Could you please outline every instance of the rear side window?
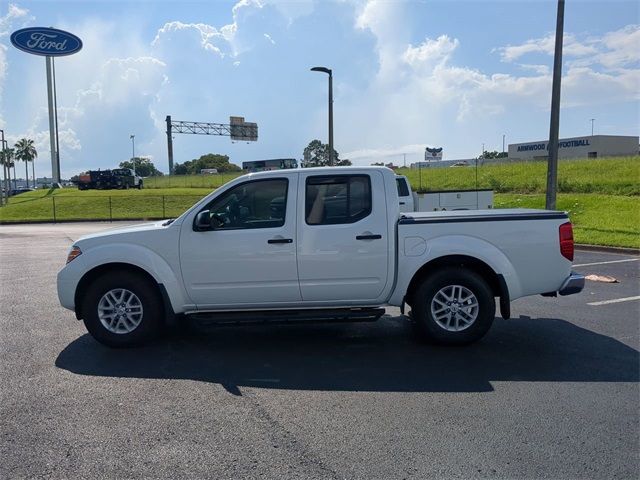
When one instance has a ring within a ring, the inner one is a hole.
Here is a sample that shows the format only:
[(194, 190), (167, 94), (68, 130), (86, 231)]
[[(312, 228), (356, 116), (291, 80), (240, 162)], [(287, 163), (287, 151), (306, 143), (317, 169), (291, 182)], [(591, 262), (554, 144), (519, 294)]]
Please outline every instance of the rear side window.
[(372, 201), (371, 196), (371, 184), (369, 175), (336, 175), (332, 176), (318, 176), (308, 177), (306, 181), (306, 197), (305, 201), (306, 223), (310, 225), (320, 225), (354, 223), (368, 216), (371, 212)]
[(406, 180), (403, 178), (397, 178), (396, 180), (397, 184), (398, 196), (401, 197), (405, 197), (410, 195)]

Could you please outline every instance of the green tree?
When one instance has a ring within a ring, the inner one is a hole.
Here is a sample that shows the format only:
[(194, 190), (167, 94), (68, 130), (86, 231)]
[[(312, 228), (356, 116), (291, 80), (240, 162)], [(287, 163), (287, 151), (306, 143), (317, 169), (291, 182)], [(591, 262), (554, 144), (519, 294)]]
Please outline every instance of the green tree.
[[(37, 151), (34, 145), (34, 141), (26, 138), (22, 138), (14, 145), (15, 151), (15, 158), (25, 162), (25, 168), (26, 176), (27, 188), (29, 188), (28, 170), (28, 162), (34, 162), (37, 157)], [(32, 167), (34, 182), (34, 188), (35, 186), (35, 167), (33, 163)]]
[(203, 155), (197, 159), (194, 159), (174, 166), (174, 174), (178, 175), (195, 174), (200, 174), (201, 170), (206, 169), (217, 169), (218, 173), (235, 172), (241, 171), (241, 167), (229, 162), (229, 158), (227, 155), (211, 154), (212, 153)]
[(478, 157), (476, 158), (481, 159), (490, 159), (501, 158), (505, 158), (507, 157), (507, 153), (505, 152), (491, 151), (486, 151)]
[[(135, 171), (137, 175), (141, 177), (146, 177), (161, 176), (164, 174), (158, 170), (150, 159), (145, 157), (135, 157)], [(133, 169), (133, 163), (130, 159), (119, 164), (120, 168), (124, 168)]]
[(0, 163), (3, 167), (5, 174), (5, 183), (6, 181), (5, 190), (7, 191), (11, 188), (11, 167), (15, 167), (14, 161), (15, 155), (15, 150), (12, 148), (8, 148), (3, 151), (0, 151)]
[[(328, 144), (324, 144), (318, 140), (314, 138), (304, 150), (303, 157), (302, 166), (305, 167), (330, 166), (329, 149)], [(348, 166), (352, 164), (348, 159), (341, 160), (337, 151), (333, 149), (334, 166)]]

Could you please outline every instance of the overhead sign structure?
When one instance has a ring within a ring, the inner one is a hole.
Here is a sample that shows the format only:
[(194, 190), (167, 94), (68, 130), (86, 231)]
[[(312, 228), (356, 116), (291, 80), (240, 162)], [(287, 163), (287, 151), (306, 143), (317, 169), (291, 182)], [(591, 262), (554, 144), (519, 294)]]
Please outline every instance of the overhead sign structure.
[(245, 122), (244, 117), (230, 116), (230, 136), (232, 141), (257, 141), (258, 135), (257, 124), (253, 122)]
[(181, 121), (172, 120), (171, 116), (167, 114), (166, 119), (169, 172), (173, 175), (173, 133), (196, 134), (208, 135), (229, 136), (232, 141), (258, 141), (258, 125), (253, 122), (245, 122), (244, 117), (230, 116), (230, 123), (226, 124), (203, 122)]
[(52, 165), (52, 180), (54, 184), (60, 183), (60, 170), (59, 147), (57, 125), (57, 105), (55, 87), (55, 67), (53, 57), (71, 55), (81, 50), (83, 45), (81, 39), (71, 33), (58, 29), (46, 27), (29, 27), (13, 32), (10, 37), (11, 43), (20, 50), (32, 54), (46, 57), (47, 88), (48, 96), (51, 159)]
[(29, 27), (13, 32), (10, 37), (11, 43), (17, 48), (25, 52), (37, 55), (46, 56), (64, 56), (73, 54), (81, 50), (83, 45), (81, 40), (77, 36), (65, 31), (52, 28), (42, 27)]

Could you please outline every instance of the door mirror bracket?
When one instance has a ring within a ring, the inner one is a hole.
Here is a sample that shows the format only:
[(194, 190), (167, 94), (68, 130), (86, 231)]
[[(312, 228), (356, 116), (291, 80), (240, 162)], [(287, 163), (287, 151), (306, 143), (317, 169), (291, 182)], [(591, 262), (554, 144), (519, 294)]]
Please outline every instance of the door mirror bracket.
[(203, 231), (207, 231), (212, 230), (211, 217), (209, 210), (204, 210), (199, 212), (196, 217), (194, 223), (194, 230), (202, 232)]

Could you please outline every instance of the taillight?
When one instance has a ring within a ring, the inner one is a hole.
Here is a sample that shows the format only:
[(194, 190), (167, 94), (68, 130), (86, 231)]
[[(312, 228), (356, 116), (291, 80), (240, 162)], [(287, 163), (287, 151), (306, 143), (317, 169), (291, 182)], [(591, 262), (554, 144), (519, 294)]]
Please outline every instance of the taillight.
[(569, 260), (573, 262), (574, 254), (574, 244), (572, 228), (572, 224), (569, 222), (562, 224), (559, 228), (559, 233), (560, 251), (562, 255)]

